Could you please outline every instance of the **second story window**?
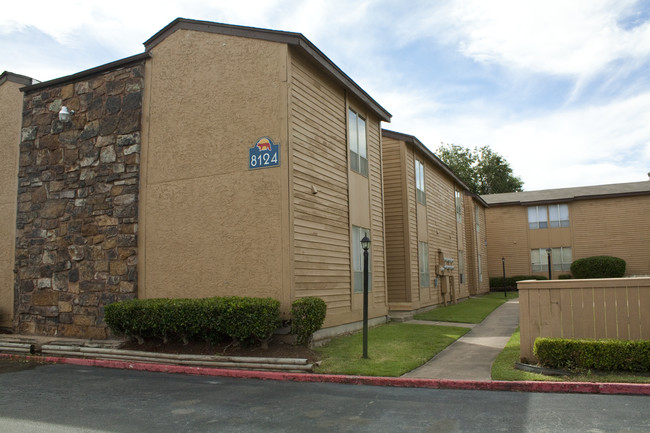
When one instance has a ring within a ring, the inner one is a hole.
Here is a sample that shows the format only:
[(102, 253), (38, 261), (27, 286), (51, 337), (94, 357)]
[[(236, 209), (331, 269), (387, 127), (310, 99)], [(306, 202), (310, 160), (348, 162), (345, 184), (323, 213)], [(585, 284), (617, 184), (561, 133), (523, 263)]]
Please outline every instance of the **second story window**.
[(528, 209), (528, 220), (530, 229), (548, 228), (547, 217), (547, 210), (546, 206), (529, 206)]
[(415, 169), (416, 191), (417, 201), (422, 204), (426, 204), (425, 183), (424, 166), (422, 162), (416, 159), (415, 162)]
[(455, 198), (456, 218), (458, 223), (462, 223), (462, 211), (463, 199), (461, 191), (455, 190)]
[(528, 207), (528, 220), (530, 229), (556, 228), (569, 227), (569, 213), (568, 204), (553, 204), (555, 205), (543, 206), (532, 206)]
[(350, 154), (350, 168), (354, 171), (368, 177), (367, 141), (366, 138), (366, 122), (361, 116), (352, 110), (349, 110), (349, 132)]
[(549, 205), (548, 209), (549, 211), (549, 220), (551, 228), (569, 227), (569, 212), (567, 204), (557, 204), (555, 205)]

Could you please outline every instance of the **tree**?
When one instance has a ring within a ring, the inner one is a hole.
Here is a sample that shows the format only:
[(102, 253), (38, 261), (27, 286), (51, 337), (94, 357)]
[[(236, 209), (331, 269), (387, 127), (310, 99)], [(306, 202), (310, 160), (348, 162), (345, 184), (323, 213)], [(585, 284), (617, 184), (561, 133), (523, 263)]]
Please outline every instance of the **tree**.
[(514, 175), (510, 166), (503, 156), (491, 150), (489, 146), (476, 147), (472, 150), (458, 145), (450, 144), (443, 144), (436, 151), (437, 156), (457, 174), (469, 188), (471, 192), (478, 194), (489, 194), (522, 191), (523, 182), (519, 177)]

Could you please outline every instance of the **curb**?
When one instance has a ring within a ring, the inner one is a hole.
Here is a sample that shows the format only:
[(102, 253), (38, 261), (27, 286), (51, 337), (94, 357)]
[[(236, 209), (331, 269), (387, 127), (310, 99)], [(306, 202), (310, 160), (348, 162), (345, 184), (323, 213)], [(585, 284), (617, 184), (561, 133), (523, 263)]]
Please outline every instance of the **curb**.
[(325, 374), (270, 372), (247, 370), (238, 370), (151, 363), (90, 359), (44, 356), (21, 356), (9, 354), (0, 354), (0, 358), (14, 359), (19, 358), (50, 363), (132, 370), (139, 371), (248, 379), (321, 383), (332, 383), (358, 385), (442, 389), (551, 393), (566, 393), (624, 395), (650, 395), (650, 384), (570, 382), (499, 381), (484, 381), (406, 378), (333, 375)]

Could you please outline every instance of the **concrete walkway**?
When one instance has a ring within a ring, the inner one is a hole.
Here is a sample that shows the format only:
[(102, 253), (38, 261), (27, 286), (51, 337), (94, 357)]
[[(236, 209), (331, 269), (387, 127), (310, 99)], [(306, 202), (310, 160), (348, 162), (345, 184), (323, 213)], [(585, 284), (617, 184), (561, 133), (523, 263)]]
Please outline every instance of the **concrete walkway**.
[[(519, 324), (519, 304), (518, 299), (512, 299), (496, 309), (481, 323), (472, 327), (471, 331), (449, 346), (425, 364), (401, 377), (409, 378), (466, 380), (491, 381), (491, 366), (493, 362), (504, 347)], [(467, 326), (466, 324), (431, 322), (427, 324), (443, 324), (449, 326)], [(428, 323), (423, 321), (412, 321), (411, 323)]]

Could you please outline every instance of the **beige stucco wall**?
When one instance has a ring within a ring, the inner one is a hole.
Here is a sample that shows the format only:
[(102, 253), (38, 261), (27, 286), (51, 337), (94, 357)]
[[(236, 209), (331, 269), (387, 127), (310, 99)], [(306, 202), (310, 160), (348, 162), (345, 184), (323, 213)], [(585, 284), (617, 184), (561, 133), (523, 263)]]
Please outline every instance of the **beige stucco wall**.
[[(286, 312), (290, 297), (287, 203), (287, 51), (286, 45), (251, 39), (184, 30), (178, 30), (152, 49), (153, 58), (147, 63), (143, 124), (139, 256), (139, 296), (143, 298), (180, 296), (199, 297), (232, 295), (273, 297), (281, 301)], [(281, 167), (248, 170), (249, 148), (265, 135), (281, 145)]]
[(18, 163), (23, 94), (18, 90), (25, 85), (10, 81), (6, 81), (0, 85), (0, 226), (0, 327), (11, 327), (12, 323), (14, 304), (14, 263), (17, 191)]

